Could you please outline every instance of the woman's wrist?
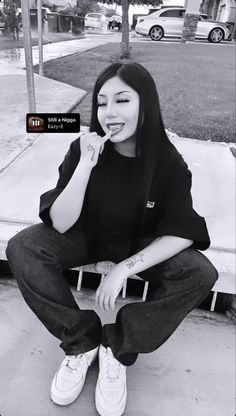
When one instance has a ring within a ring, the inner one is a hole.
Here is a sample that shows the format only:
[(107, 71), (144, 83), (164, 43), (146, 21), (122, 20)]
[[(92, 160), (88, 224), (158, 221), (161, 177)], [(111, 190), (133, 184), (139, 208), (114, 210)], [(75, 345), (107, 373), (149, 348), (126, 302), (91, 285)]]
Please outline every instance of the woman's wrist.
[(81, 158), (76, 168), (75, 173), (76, 174), (78, 170), (80, 175), (81, 173), (81, 171), (85, 173), (86, 174), (90, 175), (91, 172), (93, 167), (90, 163), (87, 162), (87, 160)]
[(126, 262), (128, 261), (126, 260), (125, 260), (121, 262), (116, 265), (117, 270), (120, 278), (120, 280), (124, 280), (131, 276), (132, 276), (132, 274), (127, 266)]

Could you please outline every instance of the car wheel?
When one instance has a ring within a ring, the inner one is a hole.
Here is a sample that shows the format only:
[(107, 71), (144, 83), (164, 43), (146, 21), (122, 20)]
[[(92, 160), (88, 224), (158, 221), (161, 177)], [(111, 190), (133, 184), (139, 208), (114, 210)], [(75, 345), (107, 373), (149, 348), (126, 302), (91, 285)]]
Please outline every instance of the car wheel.
[(151, 39), (151, 40), (155, 41), (159, 41), (164, 36), (164, 32), (161, 26), (153, 26), (150, 30), (149, 34)]
[(210, 33), (209, 32), (208, 41), (213, 43), (217, 43), (221, 42), (224, 38), (224, 33), (223, 29), (218, 27), (219, 28), (216, 28), (212, 29)]

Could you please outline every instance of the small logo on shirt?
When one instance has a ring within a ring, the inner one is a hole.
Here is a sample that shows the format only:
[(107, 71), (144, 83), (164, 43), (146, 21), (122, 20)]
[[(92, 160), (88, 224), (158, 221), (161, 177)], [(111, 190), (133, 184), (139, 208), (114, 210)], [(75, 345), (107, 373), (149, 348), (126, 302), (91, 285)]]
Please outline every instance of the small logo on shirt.
[(155, 202), (151, 201), (147, 201), (146, 206), (148, 208), (153, 208), (155, 206)]

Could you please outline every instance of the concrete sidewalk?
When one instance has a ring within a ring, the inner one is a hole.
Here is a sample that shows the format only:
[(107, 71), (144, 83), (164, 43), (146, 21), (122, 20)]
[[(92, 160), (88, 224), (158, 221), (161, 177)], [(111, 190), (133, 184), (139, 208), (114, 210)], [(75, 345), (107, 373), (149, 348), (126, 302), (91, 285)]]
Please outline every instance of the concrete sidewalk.
[[(26, 116), (28, 105), (28, 99), (26, 79), (25, 73), (17, 73), (19, 74), (4, 75), (0, 76), (0, 89), (1, 93), (0, 112), (0, 118), (1, 128), (4, 133), (1, 138), (0, 145), (0, 172), (6, 168), (19, 154), (32, 144), (39, 135), (38, 133), (30, 134), (26, 132)], [(86, 91), (82, 90), (60, 82), (34, 74), (35, 85), (36, 105), (36, 111), (44, 113), (49, 112), (68, 112), (86, 95)]]
[[(9, 49), (0, 51), (0, 117), (1, 129), (4, 133), (1, 138), (0, 145), (0, 171), (15, 159), (19, 153), (20, 153), (32, 143), (38, 134), (27, 134), (25, 124), (25, 115), (28, 111), (28, 99), (26, 79), (26, 74), (24, 69), (25, 63), (24, 49)], [(35, 83), (36, 109), (37, 112), (69, 112), (72, 108), (78, 104), (85, 95), (86, 91), (34, 74)], [(84, 38), (44, 45), (43, 50), (43, 54), (44, 62), (53, 59), (76, 53), (82, 53), (87, 50), (104, 44), (110, 42), (116, 42), (120, 41), (120, 34), (116, 33), (110, 33), (105, 35), (88, 35)], [(32, 47), (33, 55), (33, 63), (38, 64), (38, 46)]]
[[(43, 45), (43, 61), (45, 62), (54, 59), (73, 54), (78, 53), (82, 53), (85, 51), (101, 45), (105, 44), (109, 42), (121, 42), (121, 34), (114, 32), (109, 32), (106, 34), (95, 34), (87, 33), (84, 38), (77, 39), (59, 42)], [(25, 68), (25, 57), (24, 48), (15, 49), (7, 49), (0, 51), (0, 75), (3, 75), (17, 73), (22, 69)], [(32, 48), (33, 64), (36, 65), (39, 61), (39, 57), (38, 46), (33, 46)]]
[[(141, 354), (135, 364), (127, 369), (128, 397), (127, 406), (124, 416), (230, 416), (235, 415), (234, 400), (235, 389), (234, 370), (234, 359), (235, 349), (234, 326), (225, 318), (218, 314), (208, 314), (196, 309), (184, 320), (169, 340), (156, 351), (150, 354)], [(0, 407), (2, 416), (71, 416), (98, 416), (94, 403), (94, 394), (98, 371), (98, 364), (94, 365), (90, 368), (84, 389), (80, 397), (71, 406), (63, 407), (55, 405), (50, 399), (49, 392), (52, 379), (57, 368), (64, 357), (59, 345), (59, 341), (49, 334), (25, 303), (14, 280), (0, 280), (0, 325), (1, 329), (0, 348), (0, 366), (1, 370), (0, 387)], [(74, 291), (74, 295), (82, 309), (94, 309), (94, 291), (84, 289), (81, 293)], [(117, 310), (125, 303), (120, 297), (116, 310), (108, 322), (108, 315), (96, 309), (103, 323), (113, 322)], [(130, 302), (138, 299), (127, 299)]]

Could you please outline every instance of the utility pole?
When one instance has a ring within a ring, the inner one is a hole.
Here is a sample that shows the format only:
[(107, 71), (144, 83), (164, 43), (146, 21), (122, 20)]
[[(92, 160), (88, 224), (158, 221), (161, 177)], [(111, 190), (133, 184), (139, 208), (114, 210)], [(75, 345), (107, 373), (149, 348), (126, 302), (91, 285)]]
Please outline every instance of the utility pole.
[(39, 75), (43, 76), (43, 47), (42, 22), (42, 0), (37, 0), (37, 12), (38, 30), (38, 40), (39, 58)]
[(22, 18), (23, 28), (24, 42), (25, 60), (26, 68), (27, 86), (28, 94), (29, 112), (34, 113), (36, 112), (35, 95), (34, 77), (33, 68), (32, 49), (31, 32), (30, 17), (29, 4), (29, 0), (21, 0)]

